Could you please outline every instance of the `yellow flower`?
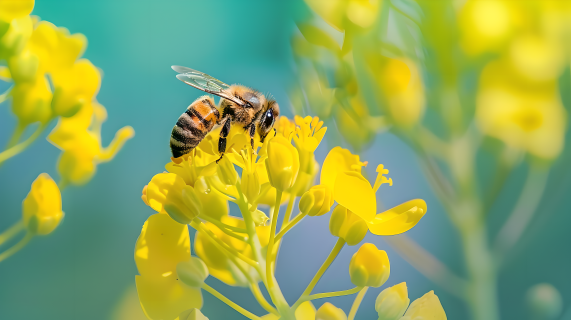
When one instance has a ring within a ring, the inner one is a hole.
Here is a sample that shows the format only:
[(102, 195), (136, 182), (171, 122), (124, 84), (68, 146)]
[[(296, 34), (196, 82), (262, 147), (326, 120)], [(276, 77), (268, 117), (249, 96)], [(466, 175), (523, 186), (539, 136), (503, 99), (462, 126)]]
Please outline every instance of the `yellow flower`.
[(68, 118), (60, 118), (58, 123), (49, 135), (48, 140), (63, 151), (58, 164), (58, 170), (62, 177), (65, 183), (69, 182), (78, 185), (84, 184), (88, 182), (95, 172), (97, 164), (110, 161), (122, 147), (126, 141), (134, 136), (134, 131), (132, 127), (128, 126), (121, 128), (116, 134), (112, 142), (105, 149), (101, 145), (101, 125), (106, 119), (106, 108), (95, 102), (84, 105), (77, 114)]
[(385, 289), (378, 295), (375, 304), (375, 309), (379, 316), (378, 320), (399, 320), (403, 315), (408, 307), (410, 300), (408, 297), (408, 293), (406, 283), (404, 282)]
[(15, 18), (20, 18), (28, 15), (31, 13), (34, 6), (34, 0), (0, 0), (0, 20), (9, 21)]
[(143, 227), (135, 248), (135, 261), (140, 275), (136, 277), (137, 290), (142, 308), (149, 319), (173, 319), (184, 310), (202, 307), (202, 295), (199, 289), (192, 288), (184, 284), (178, 279), (177, 270), (177, 264), (190, 259), (190, 239), (187, 226), (180, 224), (163, 214), (154, 214), (148, 218)]
[(42, 172), (32, 184), (31, 189), (22, 204), (23, 220), (29, 231), (35, 234), (44, 235), (51, 233), (59, 224), (63, 217), (61, 193), (57, 185), (48, 174)]
[(375, 287), (379, 287), (384, 284), (389, 277), (390, 273), (390, 265), (388, 257), (384, 250), (378, 250), (374, 244), (368, 243), (364, 243), (353, 256), (350, 263), (349, 270), (352, 283), (359, 287), (370, 286)]
[(179, 262), (176, 268), (178, 277), (183, 283), (191, 287), (196, 288), (201, 288), (205, 280), (209, 275), (207, 266), (205, 264), (202, 260), (196, 257), (192, 257), (186, 261)]
[(405, 314), (400, 320), (414, 320), (418, 319), (433, 320), (445, 320), (447, 319), (446, 315), (438, 298), (432, 290), (420, 298), (417, 299), (411, 303), (408, 309)]
[(476, 119), (480, 128), (484, 133), (501, 140), (512, 148), (526, 151), (535, 156), (546, 159), (553, 159), (559, 155), (563, 147), (567, 116), (560, 99), (556, 79), (541, 81), (528, 81), (504, 59), (490, 63), (482, 72), (477, 100)]
[[(406, 202), (384, 212), (376, 214), (377, 206), (375, 193), (383, 183), (392, 185), (392, 179), (384, 177), (389, 171), (380, 164), (377, 168), (377, 177), (373, 187), (361, 174), (361, 167), (366, 164), (360, 161), (358, 156), (352, 154), (347, 150), (336, 146), (327, 156), (323, 164), (321, 175), (321, 184), (333, 188), (333, 197), (336, 202), (366, 222), (370, 231), (377, 235), (393, 235), (405, 232), (417, 224), (427, 211), (426, 204), (422, 199), (417, 199)], [(343, 229), (338, 223), (333, 223), (334, 227)], [(343, 227), (349, 230), (353, 227)], [(345, 221), (354, 221), (352, 218)], [(339, 230), (335, 232), (341, 234)]]
[(333, 204), (333, 200), (332, 196), (331, 191), (327, 186), (323, 185), (317, 185), (312, 187), (306, 192), (302, 196), (299, 203), (299, 208), (301, 212), (310, 216), (320, 216), (328, 212)]
[(315, 318), (315, 320), (347, 320), (347, 317), (343, 310), (334, 306), (334, 305), (328, 302), (326, 302), (318, 309)]
[(295, 183), (291, 188), (289, 192), (295, 195), (300, 196), (312, 186), (316, 175), (319, 169), (319, 165), (315, 160), (314, 152), (322, 140), (327, 128), (323, 126), (323, 121), (319, 121), (319, 117), (305, 117), (295, 116), (295, 122), (297, 125), (294, 136), (292, 135), (295, 146), (298, 151), (299, 161), (299, 171)]
[[(231, 286), (239, 286), (248, 287), (249, 283), (244, 275), (229, 257), (215, 245), (204, 232), (198, 231), (195, 237), (195, 249), (196, 253), (204, 262), (208, 267), (210, 275)], [(207, 222), (205, 226), (224, 242), (232, 248), (250, 258), (253, 258), (250, 246), (246, 243), (228, 235), (212, 224)], [(270, 226), (259, 226), (255, 228), (262, 247), (268, 246)], [(236, 227), (245, 228), (245, 222), (240, 218), (229, 216), (224, 216), (219, 220), (223, 223)], [(247, 270), (253, 279), (259, 280), (257, 273), (250, 265), (240, 260), (237, 261), (243, 269)], [(247, 235), (236, 233), (242, 236)]]
[(491, 1), (469, 0), (462, 8), (459, 15), (459, 24), (462, 35), (462, 39), (461, 43), (464, 49), (468, 54), (475, 55), (487, 52), (498, 52), (504, 47), (514, 33), (522, 27), (525, 26), (528, 21), (518, 1), (502, 0)]
[(362, 241), (368, 230), (368, 225), (364, 220), (341, 205), (337, 205), (333, 211), (330, 218), (329, 228), (332, 235), (344, 239), (349, 246), (355, 245)]
[(24, 125), (35, 122), (48, 123), (53, 117), (51, 108), (52, 94), (49, 83), (45, 77), (39, 77), (33, 82), (17, 83), (10, 93), (13, 99), (12, 104), (12, 110), (18, 118), (20, 123)]
[(195, 308), (187, 310), (184, 311), (180, 314), (173, 320), (208, 320), (208, 318), (202, 314), (200, 310)]
[(174, 220), (182, 224), (187, 224), (200, 214), (201, 204), (197, 196), (193, 187), (185, 184), (184, 180), (179, 176), (173, 173), (160, 173), (153, 177), (146, 189), (146, 200), (151, 208), (160, 213), (166, 213)]
[[(6, 30), (2, 35), (0, 32), (0, 59), (6, 59), (13, 55), (19, 54), (23, 49), (32, 33), (33, 27), (33, 23), (31, 17), (26, 15), (9, 20), (3, 20), (0, 15), (0, 30), (2, 29)], [(0, 13), (2, 10), (0, 7)]]
[(85, 59), (79, 59), (71, 68), (62, 70), (53, 73), (52, 78), (53, 84), (55, 89), (52, 103), (52, 107), (55, 114), (65, 117), (69, 117), (75, 114), (83, 105), (92, 101), (99, 90), (100, 82), (100, 76), (99, 72), (89, 60)]
[(289, 189), (294, 183), (300, 167), (299, 158), (297, 149), (292, 145), (288, 139), (280, 136), (276, 136), (268, 142), (268, 157), (266, 160), (266, 166), (269, 180), (272, 186), (278, 190), (283, 191)]

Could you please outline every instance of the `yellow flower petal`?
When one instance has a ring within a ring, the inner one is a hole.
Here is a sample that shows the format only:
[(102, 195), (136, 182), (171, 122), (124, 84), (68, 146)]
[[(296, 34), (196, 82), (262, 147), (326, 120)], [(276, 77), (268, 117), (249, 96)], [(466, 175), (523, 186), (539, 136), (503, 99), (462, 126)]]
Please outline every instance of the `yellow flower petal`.
[(21, 17), (29, 15), (31, 13), (34, 6), (34, 0), (0, 0), (0, 19), (5, 21), (9, 21), (12, 19)]
[(339, 173), (335, 181), (334, 190), (334, 200), (366, 221), (369, 222), (374, 219), (376, 212), (376, 195), (368, 180), (363, 177), (360, 172), (348, 171), (347, 172)]
[(61, 194), (57, 185), (48, 174), (42, 172), (32, 184), (31, 189), (29, 193), (24, 200), (22, 204), (23, 219), (24, 223), (30, 231), (37, 234), (44, 235), (51, 233), (59, 224), (64, 215), (62, 208)]
[(163, 214), (154, 214), (148, 218), (143, 227), (135, 247), (135, 261), (140, 274), (144, 277), (165, 278), (176, 273), (176, 267), (179, 262), (190, 260), (190, 239), (187, 226), (176, 222), (167, 215)]
[(347, 317), (343, 310), (334, 306), (334, 305), (328, 302), (326, 302), (318, 309), (315, 316), (315, 320), (347, 320)]
[(137, 291), (143, 310), (149, 319), (155, 319), (159, 320), (166, 319), (173, 319), (178, 316), (181, 312), (191, 308), (202, 308), (202, 297), (201, 290), (184, 285), (181, 281), (176, 279), (176, 273), (164, 279), (157, 279), (141, 276), (136, 276)]
[(407, 231), (414, 227), (427, 211), (427, 207), (425, 201), (421, 199), (414, 199), (401, 204), (384, 212), (377, 214), (373, 220), (368, 223), (369, 229), (373, 234), (386, 236), (399, 234)]
[(359, 156), (351, 154), (349, 150), (338, 147), (334, 147), (329, 153), (324, 161), (321, 173), (320, 184), (328, 186), (331, 190), (334, 190), (336, 178), (338, 174), (347, 171), (355, 171), (360, 172), (361, 168), (364, 164), (359, 161)]

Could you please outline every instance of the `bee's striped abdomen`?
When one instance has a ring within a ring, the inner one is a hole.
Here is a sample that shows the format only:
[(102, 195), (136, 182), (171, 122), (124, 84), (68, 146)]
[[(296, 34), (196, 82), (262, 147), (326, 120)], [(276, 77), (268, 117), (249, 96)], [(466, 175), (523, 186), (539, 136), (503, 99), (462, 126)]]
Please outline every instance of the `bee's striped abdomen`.
[(173, 129), (171, 135), (170, 144), (173, 157), (177, 158), (188, 153), (199, 144), (218, 121), (219, 117), (219, 112), (214, 106), (214, 102), (212, 98), (208, 96), (203, 96), (194, 101), (180, 117)]

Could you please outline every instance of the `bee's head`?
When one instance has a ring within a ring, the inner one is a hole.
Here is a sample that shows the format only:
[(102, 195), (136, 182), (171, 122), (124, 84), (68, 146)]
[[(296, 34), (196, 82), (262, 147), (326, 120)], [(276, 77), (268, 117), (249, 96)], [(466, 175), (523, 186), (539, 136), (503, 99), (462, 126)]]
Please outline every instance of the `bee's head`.
[(264, 141), (265, 137), (269, 134), (273, 127), (275, 122), (279, 116), (279, 106), (275, 100), (269, 100), (265, 106), (262, 112), (260, 119), (258, 123), (258, 132), (260, 136), (262, 142)]

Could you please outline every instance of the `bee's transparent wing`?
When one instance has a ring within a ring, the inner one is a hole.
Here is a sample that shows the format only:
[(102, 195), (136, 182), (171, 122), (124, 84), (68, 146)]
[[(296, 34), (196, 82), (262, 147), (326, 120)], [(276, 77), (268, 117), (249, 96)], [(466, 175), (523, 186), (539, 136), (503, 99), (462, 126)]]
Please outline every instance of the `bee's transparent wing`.
[(193, 69), (181, 66), (172, 66), (173, 70), (179, 73), (176, 77), (187, 84), (205, 92), (213, 94), (232, 101), (240, 105), (244, 105), (245, 103), (239, 99), (233, 96), (228, 92), (226, 91), (230, 86), (219, 80), (209, 75)]

